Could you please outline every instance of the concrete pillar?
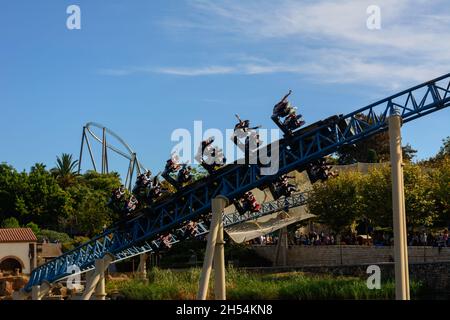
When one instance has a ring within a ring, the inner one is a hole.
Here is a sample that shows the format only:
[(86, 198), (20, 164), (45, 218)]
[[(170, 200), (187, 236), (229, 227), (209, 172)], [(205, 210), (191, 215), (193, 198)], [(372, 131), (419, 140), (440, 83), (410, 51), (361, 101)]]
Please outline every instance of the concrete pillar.
[(147, 254), (145, 253), (144, 253), (140, 255), (140, 262), (138, 268), (139, 275), (143, 280), (147, 279), (147, 266), (146, 262), (147, 258)]
[(51, 285), (48, 281), (44, 281), (39, 285), (33, 286), (32, 289), (31, 296), (32, 300), (42, 300), (45, 296), (50, 290), (51, 289)]
[(221, 217), (218, 221), (218, 226), (216, 243), (214, 257), (215, 286), (215, 300), (226, 300), (226, 289), (225, 268), (224, 245), (223, 217), (222, 219), (224, 209), (228, 204), (228, 200), (224, 197), (218, 197), (212, 200), (212, 209), (213, 213)]
[[(218, 197), (212, 200), (212, 219), (210, 229), (208, 236), (207, 245), (202, 271), (200, 278), (199, 290), (197, 297), (198, 300), (206, 300), (207, 295), (210, 276), (214, 257), (216, 249), (216, 244), (220, 223), (222, 220), (223, 209), (229, 201), (222, 196), (218, 196)], [(224, 281), (225, 273), (223, 269), (223, 287), (225, 286)], [(222, 276), (222, 269), (218, 267), (219, 272)], [(219, 252), (216, 256), (220, 258), (221, 254)], [(222, 287), (219, 289), (222, 291)]]
[[(95, 291), (95, 296), (102, 300), (106, 295), (105, 290), (104, 277), (104, 273), (114, 258), (111, 254), (107, 254), (101, 259), (97, 259), (95, 262), (95, 269), (88, 272), (87, 277), (85, 289), (82, 296), (81, 300), (89, 300)], [(99, 287), (97, 285), (100, 283)]]
[(288, 243), (288, 232), (287, 227), (283, 227), (279, 232), (279, 239), (277, 245), (275, 264), (275, 265), (280, 266), (287, 266)]
[(406, 219), (403, 177), (403, 164), (401, 142), (401, 119), (400, 115), (396, 114), (390, 116), (388, 120), (389, 124), (390, 149), (391, 165), (392, 188), (393, 210), (394, 243), (395, 265), (396, 300), (410, 300), (409, 275), (408, 263), (407, 238)]
[(30, 293), (26, 292), (23, 288), (21, 289), (13, 292), (12, 297), (13, 300), (25, 300), (29, 298), (30, 297)]
[(42, 300), (39, 297), (40, 289), (40, 285), (36, 285), (32, 287), (31, 298), (33, 300)]
[(95, 288), (95, 292), (94, 297), (95, 295), (95, 300), (105, 300), (106, 296), (105, 281), (105, 272), (107, 268), (107, 266), (105, 269), (105, 263), (104, 259), (100, 259), (96, 261), (96, 269), (103, 270), (102, 272), (99, 272), (99, 278), (97, 284)]

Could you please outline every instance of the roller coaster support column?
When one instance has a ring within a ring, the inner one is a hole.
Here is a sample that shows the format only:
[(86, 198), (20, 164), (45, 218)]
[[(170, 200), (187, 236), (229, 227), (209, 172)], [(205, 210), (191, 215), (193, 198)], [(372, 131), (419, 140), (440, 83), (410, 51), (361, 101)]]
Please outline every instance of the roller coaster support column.
[(114, 259), (113, 255), (107, 254), (101, 259), (95, 260), (95, 269), (89, 272), (87, 278), (86, 287), (81, 299), (84, 300), (89, 300), (95, 291), (95, 296), (97, 300), (104, 300), (106, 296), (105, 289), (105, 279), (104, 274), (106, 270)]
[(42, 300), (43, 297), (49, 292), (51, 288), (51, 284), (47, 281), (44, 281), (41, 285), (37, 285), (32, 287), (31, 298), (33, 300)]
[(394, 240), (395, 266), (396, 300), (410, 300), (409, 278), (408, 261), (407, 235), (404, 190), (403, 166), (401, 140), (401, 124), (402, 120), (400, 115), (396, 114), (392, 114), (389, 118), (390, 153), (391, 161), (392, 188), (393, 210)]
[(279, 232), (279, 237), (277, 245), (275, 264), (275, 265), (279, 266), (283, 266), (285, 267), (287, 266), (287, 262), (288, 246), (289, 246), (288, 241), (288, 232), (287, 227), (283, 227)]
[(215, 277), (215, 300), (226, 300), (225, 279), (225, 267), (224, 250), (223, 227), (223, 217), (222, 219), (224, 208), (229, 204), (228, 198), (221, 196), (212, 199), (212, 218), (205, 256), (200, 281), (199, 289), (197, 297), (198, 300), (206, 300), (210, 276), (213, 263), (214, 261)]
[(147, 264), (146, 266), (147, 255), (148, 254), (144, 253), (140, 255), (140, 262), (138, 268), (139, 277), (140, 277), (144, 280), (148, 279), (147, 278)]

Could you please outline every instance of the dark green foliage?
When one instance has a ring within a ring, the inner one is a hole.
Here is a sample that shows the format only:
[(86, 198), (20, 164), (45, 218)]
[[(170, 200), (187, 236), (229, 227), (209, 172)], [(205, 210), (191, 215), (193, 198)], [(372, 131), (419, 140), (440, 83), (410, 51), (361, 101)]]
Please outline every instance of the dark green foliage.
[(51, 230), (47, 230), (46, 229), (42, 230), (37, 234), (38, 240), (43, 241), (41, 240), (45, 239), (51, 242), (56, 242), (63, 243), (70, 242), (73, 240), (65, 233), (59, 232)]
[(3, 220), (1, 224), (1, 228), (20, 228), (19, 222), (16, 218), (12, 217), (11, 217)]
[[(392, 187), (390, 166), (386, 166), (370, 170), (368, 174), (364, 174), (356, 172), (343, 172), (336, 178), (331, 179), (325, 183), (319, 183), (314, 186), (309, 198), (308, 206), (311, 213), (317, 215), (319, 221), (327, 225), (337, 233), (341, 232), (343, 228), (351, 225), (357, 222), (367, 220), (372, 227), (392, 227)], [(449, 194), (450, 160), (445, 160), (438, 166), (434, 168), (425, 168), (418, 165), (408, 164), (404, 165), (404, 178), (407, 224), (411, 227), (427, 227), (438, 226), (445, 222), (450, 221), (449, 212)]]
[[(388, 132), (385, 131), (361, 141), (358, 142), (354, 145), (348, 145), (340, 148), (337, 153), (340, 164), (350, 164), (358, 162), (371, 163), (389, 161), (390, 157), (389, 136)], [(404, 161), (411, 162), (417, 152), (410, 144), (408, 144), (402, 147)], [(365, 115), (361, 114), (359, 116), (363, 121), (368, 121), (368, 119)]]
[(78, 160), (73, 160), (73, 156), (71, 154), (63, 153), (61, 157), (57, 157), (57, 164), (55, 168), (51, 169), (51, 173), (57, 178), (58, 182), (62, 188), (66, 188), (74, 183), (75, 177), (76, 177), (75, 170), (78, 164)]
[(6, 164), (0, 164), (0, 221), (10, 218), (16, 218), (20, 226), (29, 226), (38, 233), (39, 228), (65, 232), (71, 235), (83, 235), (92, 236), (111, 224), (117, 218), (106, 205), (113, 189), (121, 185), (118, 173), (103, 175), (93, 172), (88, 172), (83, 175), (75, 175), (73, 172), (75, 164), (70, 155), (64, 154), (58, 161), (58, 167), (50, 171), (42, 164), (37, 164), (31, 168), (30, 172), (18, 172), (12, 167)]
[(33, 222), (30, 222), (26, 224), (25, 227), (30, 228), (31, 228), (34, 234), (36, 235), (40, 233), (40, 229), (38, 225)]

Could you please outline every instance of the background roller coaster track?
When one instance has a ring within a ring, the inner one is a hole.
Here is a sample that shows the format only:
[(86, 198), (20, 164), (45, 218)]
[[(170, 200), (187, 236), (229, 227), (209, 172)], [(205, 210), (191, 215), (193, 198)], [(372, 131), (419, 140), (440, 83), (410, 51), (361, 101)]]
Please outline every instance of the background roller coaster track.
[(113, 254), (118, 261), (140, 253), (134, 249), (144, 243), (149, 243), (161, 234), (175, 230), (190, 220), (198, 220), (201, 216), (209, 213), (211, 209), (211, 199), (221, 194), (231, 200), (238, 198), (244, 193), (253, 189), (266, 187), (276, 178), (291, 171), (305, 169), (307, 164), (335, 152), (344, 145), (352, 145), (388, 129), (387, 119), (390, 114), (398, 113), (405, 123), (450, 106), (450, 73), (443, 76), (406, 90), (354, 111), (344, 116), (334, 116), (304, 128), (280, 140), (278, 146), (273, 144), (266, 147), (269, 153), (279, 152), (279, 169), (274, 175), (262, 175), (261, 170), (267, 168), (259, 164), (231, 164), (212, 175), (204, 178), (180, 190), (171, 196), (156, 203), (139, 216), (128, 221), (123, 228), (113, 228), (94, 238), (87, 243), (33, 270), (25, 290), (29, 292), (33, 286), (46, 281), (52, 283), (68, 276), (67, 267), (76, 265), (84, 272), (92, 268), (95, 260), (102, 257), (107, 253)]
[[(108, 232), (105, 233), (93, 239), (79, 247), (51, 261), (49, 267), (56, 271), (58, 267), (76, 264), (72, 262), (77, 262), (81, 272), (62, 275), (55, 281), (61, 281), (66, 279), (67, 277), (86, 272), (95, 268), (92, 259), (102, 253), (101, 246), (96, 246), (97, 241), (107, 241)], [(236, 225), (278, 212), (305, 205), (307, 200), (307, 193), (298, 193), (286, 198), (282, 198), (262, 204), (260, 212), (248, 212), (242, 215), (237, 212), (222, 215), (225, 228)], [(150, 241), (146, 241), (139, 245), (132, 246), (114, 255), (114, 263), (145, 253), (150, 253), (164, 250), (164, 245), (160, 239)], [(209, 224), (204, 222), (199, 222), (194, 233), (188, 238), (197, 238), (209, 233)], [(187, 238), (184, 236), (185, 226), (176, 230), (172, 235), (169, 241), (170, 246), (174, 245)], [(84, 260), (80, 259), (84, 256)]]

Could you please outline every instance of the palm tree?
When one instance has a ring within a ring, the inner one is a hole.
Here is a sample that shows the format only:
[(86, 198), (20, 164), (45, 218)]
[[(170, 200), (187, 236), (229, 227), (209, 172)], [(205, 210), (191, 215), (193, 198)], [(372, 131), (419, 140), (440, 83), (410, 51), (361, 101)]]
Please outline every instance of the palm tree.
[(62, 153), (61, 157), (57, 157), (56, 167), (51, 170), (52, 174), (57, 178), (60, 185), (64, 188), (72, 184), (74, 178), (76, 174), (76, 167), (78, 164), (78, 160), (73, 160), (72, 154)]

